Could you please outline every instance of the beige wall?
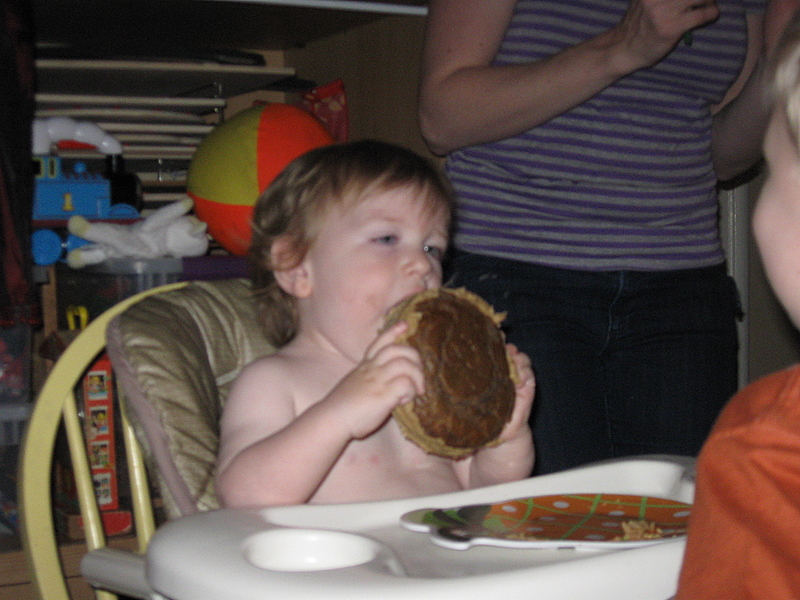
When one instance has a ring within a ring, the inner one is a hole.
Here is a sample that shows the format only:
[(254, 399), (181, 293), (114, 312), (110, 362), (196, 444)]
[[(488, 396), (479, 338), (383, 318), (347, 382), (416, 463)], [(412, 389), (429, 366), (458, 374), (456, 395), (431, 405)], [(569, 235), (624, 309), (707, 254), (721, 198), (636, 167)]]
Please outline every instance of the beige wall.
[(285, 56), (286, 66), (294, 67), (299, 76), (322, 85), (336, 79), (344, 80), (350, 124), (350, 139), (375, 138), (399, 144), (423, 153), (428, 153), (420, 135), (416, 116), (417, 84), (424, 29), (424, 18), (405, 16), (385, 18), (309, 44), (305, 47), (286, 51)]

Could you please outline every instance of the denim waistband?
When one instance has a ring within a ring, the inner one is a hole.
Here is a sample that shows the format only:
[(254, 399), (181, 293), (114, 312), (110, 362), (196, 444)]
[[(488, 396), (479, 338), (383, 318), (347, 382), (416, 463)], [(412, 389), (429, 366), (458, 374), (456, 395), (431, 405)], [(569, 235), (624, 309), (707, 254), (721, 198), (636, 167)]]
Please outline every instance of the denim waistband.
[(449, 271), (456, 270), (460, 266), (491, 271), (502, 276), (529, 278), (542, 282), (551, 281), (560, 285), (569, 285), (577, 287), (592, 287), (608, 285), (616, 287), (623, 281), (633, 285), (656, 285), (687, 283), (728, 278), (726, 263), (697, 268), (662, 271), (643, 271), (629, 270), (607, 271), (586, 271), (547, 266), (515, 260), (476, 254), (454, 249), (445, 268)]

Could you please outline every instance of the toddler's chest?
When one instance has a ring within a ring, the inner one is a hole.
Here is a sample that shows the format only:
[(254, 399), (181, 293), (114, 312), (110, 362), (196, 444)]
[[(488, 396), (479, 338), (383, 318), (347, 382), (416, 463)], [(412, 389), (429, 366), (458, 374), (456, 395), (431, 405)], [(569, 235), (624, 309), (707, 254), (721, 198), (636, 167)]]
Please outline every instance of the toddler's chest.
[(363, 440), (354, 440), (349, 443), (317, 494), (315, 501), (342, 501), (371, 499), (378, 500), (458, 491), (461, 487), (450, 461), (426, 453), (404, 437), (395, 421), (391, 419), (374, 434)]

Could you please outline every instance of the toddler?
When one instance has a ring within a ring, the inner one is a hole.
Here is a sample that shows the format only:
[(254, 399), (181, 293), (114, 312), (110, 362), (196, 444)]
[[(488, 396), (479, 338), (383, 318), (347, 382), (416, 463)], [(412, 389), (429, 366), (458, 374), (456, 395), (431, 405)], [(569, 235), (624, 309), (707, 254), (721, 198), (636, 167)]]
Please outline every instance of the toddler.
[(268, 335), (279, 348), (275, 354), (260, 358), (243, 370), (230, 393), (222, 419), (216, 490), (225, 506), (255, 506), (363, 501), (442, 493), (528, 477), (533, 463), (532, 435), (527, 424), (535, 385), (528, 357), (509, 346), (520, 376), (513, 415), (500, 436), (500, 443), (457, 462), (426, 453), (403, 436), (390, 411), (424, 391), (421, 358), (413, 348), (395, 341), (408, 326), (403, 321), (382, 332), (386, 311), (414, 293), (441, 286), (443, 256), (447, 250), (452, 203), (450, 191), (435, 168), (416, 153), (374, 140), (322, 147), (303, 155), (287, 167), (259, 199), (254, 209), (251, 254), (254, 264), (254, 290), (260, 295)]

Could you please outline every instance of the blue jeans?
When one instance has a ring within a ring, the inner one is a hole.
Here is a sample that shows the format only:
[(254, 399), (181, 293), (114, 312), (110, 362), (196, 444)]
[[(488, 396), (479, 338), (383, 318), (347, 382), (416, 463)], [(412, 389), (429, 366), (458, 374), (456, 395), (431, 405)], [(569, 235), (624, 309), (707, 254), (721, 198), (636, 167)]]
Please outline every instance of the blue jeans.
[(508, 315), (504, 325), (508, 339), (531, 357), (537, 386), (532, 422), (537, 456), (534, 474), (554, 472), (596, 460), (649, 453), (697, 454), (720, 410), (737, 389), (737, 342), (736, 320), (740, 312), (735, 284), (722, 266), (667, 272), (587, 272), (552, 268), (456, 251), (448, 265), (447, 284), (469, 288)]

